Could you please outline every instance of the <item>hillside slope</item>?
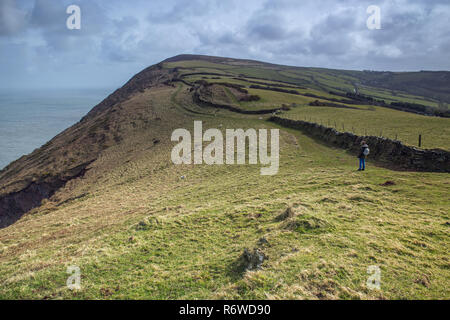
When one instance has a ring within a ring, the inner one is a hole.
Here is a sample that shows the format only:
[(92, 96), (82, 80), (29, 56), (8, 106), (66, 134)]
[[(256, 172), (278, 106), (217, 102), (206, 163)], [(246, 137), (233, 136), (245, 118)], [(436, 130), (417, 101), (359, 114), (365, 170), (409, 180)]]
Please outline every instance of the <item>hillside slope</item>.
[[(308, 105), (317, 100), (323, 103), (342, 98), (323, 89), (305, 73), (299, 77), (297, 68), (282, 67), (253, 61), (201, 56), (177, 56), (144, 70), (97, 106), (78, 123), (57, 136), (41, 148), (9, 165), (0, 175), (0, 298), (58, 299), (109, 298), (193, 299), (202, 298), (263, 299), (330, 299), (449, 298), (449, 267), (449, 173), (409, 172), (391, 170), (369, 160), (367, 172), (356, 172), (356, 155), (322, 143), (298, 131), (267, 121), (274, 109), (282, 117), (315, 117), (317, 122), (329, 120), (344, 121), (348, 111), (378, 115), (385, 131), (400, 124), (401, 131), (413, 134), (418, 127), (430, 130), (442, 148), (447, 149), (449, 119), (423, 116), (371, 105), (346, 104), (354, 109)], [(203, 122), (203, 129), (250, 128), (280, 128), (280, 169), (275, 176), (260, 176), (260, 165), (173, 165), (170, 156), (174, 143), (170, 139), (173, 129), (180, 128), (192, 129), (195, 120)], [(66, 287), (67, 266), (78, 265), (82, 274), (82, 290), (72, 291)], [(368, 267), (376, 265), (381, 271), (381, 290), (370, 290), (366, 285)], [(260, 269), (248, 270), (244, 250), (264, 252), (265, 259)], [(405, 93), (405, 99), (426, 100), (425, 96), (410, 96)], [(394, 115), (392, 124), (386, 114)]]
[(162, 69), (160, 65), (156, 65), (145, 70), (135, 76), (121, 88), (116, 91), (95, 107), (79, 122), (58, 135), (43, 146), (32, 153), (13, 162), (0, 172), (0, 227), (4, 227), (17, 220), (23, 213), (40, 204), (41, 200), (49, 197), (58, 189), (71, 180), (84, 175), (90, 164), (97, 159), (102, 152), (110, 147), (118, 144), (125, 138), (138, 129), (150, 126), (156, 121), (150, 103), (146, 106), (133, 106), (125, 110), (122, 104), (138, 93), (142, 92), (146, 88), (155, 88), (172, 79), (174, 75), (170, 70)]

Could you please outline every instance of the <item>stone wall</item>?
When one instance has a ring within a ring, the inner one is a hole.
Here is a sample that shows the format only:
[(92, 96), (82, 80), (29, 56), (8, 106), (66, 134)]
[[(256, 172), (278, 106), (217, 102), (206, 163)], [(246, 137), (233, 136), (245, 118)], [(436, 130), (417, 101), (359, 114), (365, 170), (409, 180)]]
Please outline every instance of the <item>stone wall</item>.
[(404, 145), (400, 141), (396, 141), (385, 138), (372, 136), (358, 136), (354, 134), (346, 132), (340, 132), (332, 128), (327, 127), (314, 123), (298, 120), (293, 120), (272, 116), (269, 120), (289, 128), (297, 129), (312, 137), (317, 138), (327, 143), (347, 150), (354, 153), (356, 157), (359, 153), (361, 140), (365, 140), (369, 146), (370, 150), (370, 154), (368, 158), (390, 163), (399, 168), (419, 171), (436, 172), (450, 172), (450, 152), (438, 149), (426, 150)]
[(193, 90), (195, 90), (193, 94), (193, 99), (195, 103), (201, 106), (205, 106), (214, 108), (225, 109), (230, 111), (239, 113), (244, 114), (255, 114), (253, 115), (262, 114), (268, 114), (276, 112), (280, 110), (281, 108), (268, 109), (258, 110), (246, 110), (233, 106), (224, 104), (220, 104), (210, 101), (203, 97), (199, 91), (201, 90), (201, 86), (200, 88), (196, 88)]

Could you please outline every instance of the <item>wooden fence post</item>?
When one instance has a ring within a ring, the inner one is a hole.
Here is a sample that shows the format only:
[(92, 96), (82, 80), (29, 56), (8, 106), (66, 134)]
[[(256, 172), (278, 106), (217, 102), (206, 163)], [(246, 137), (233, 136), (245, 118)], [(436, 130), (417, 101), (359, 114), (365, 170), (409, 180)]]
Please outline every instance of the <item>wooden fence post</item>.
[(419, 134), (419, 147), (421, 147), (422, 143), (422, 136), (423, 135)]

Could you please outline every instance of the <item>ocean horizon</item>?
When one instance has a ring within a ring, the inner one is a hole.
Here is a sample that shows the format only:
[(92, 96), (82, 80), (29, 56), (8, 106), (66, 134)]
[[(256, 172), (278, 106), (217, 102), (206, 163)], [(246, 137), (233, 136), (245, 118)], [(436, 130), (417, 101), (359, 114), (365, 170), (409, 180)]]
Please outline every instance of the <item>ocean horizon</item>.
[(87, 89), (0, 89), (0, 170), (13, 161), (32, 152), (50, 140), (59, 133), (77, 122), (96, 105), (115, 90), (110, 88), (90, 88)]

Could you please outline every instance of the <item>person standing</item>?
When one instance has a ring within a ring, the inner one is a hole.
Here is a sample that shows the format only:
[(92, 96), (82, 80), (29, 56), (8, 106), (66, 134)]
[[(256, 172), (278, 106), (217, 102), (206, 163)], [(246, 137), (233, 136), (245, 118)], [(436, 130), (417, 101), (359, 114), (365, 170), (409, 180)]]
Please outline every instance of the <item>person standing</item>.
[(364, 141), (361, 141), (361, 147), (360, 152), (358, 156), (359, 160), (359, 167), (358, 171), (364, 171), (365, 169), (365, 160), (370, 151), (366, 141), (362, 140)]

